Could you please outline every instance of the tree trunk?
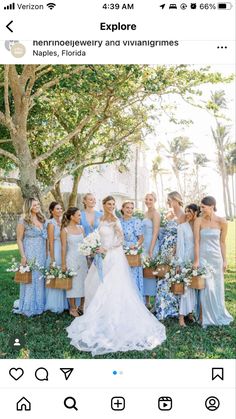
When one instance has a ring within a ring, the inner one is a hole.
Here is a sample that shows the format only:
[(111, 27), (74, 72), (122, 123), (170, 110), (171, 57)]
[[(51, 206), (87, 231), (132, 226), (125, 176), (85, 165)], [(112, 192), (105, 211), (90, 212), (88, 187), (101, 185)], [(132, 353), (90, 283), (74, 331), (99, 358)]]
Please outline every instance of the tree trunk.
[(229, 183), (229, 178), (227, 173), (226, 176), (226, 180), (225, 178), (226, 184), (226, 190), (228, 202), (229, 216), (231, 220), (233, 219), (232, 206), (231, 196), (230, 192)]
[(135, 208), (138, 208), (138, 163), (139, 151), (138, 146), (136, 146), (135, 153), (135, 183), (134, 187), (135, 197)]
[(60, 181), (58, 181), (54, 186), (54, 187), (51, 191), (52, 194), (56, 202), (57, 202), (62, 206), (63, 210), (65, 210), (65, 206), (63, 198), (60, 187)]
[(160, 176), (161, 190), (161, 207), (163, 208), (165, 207), (164, 198), (164, 192), (163, 177), (161, 173), (160, 172)]
[(73, 186), (72, 191), (69, 197), (69, 200), (68, 207), (76, 207), (77, 205), (78, 188), (79, 182), (82, 176), (82, 172), (77, 172), (79, 173), (74, 174), (73, 179)]
[(228, 210), (227, 199), (226, 193), (225, 180), (223, 170), (221, 170), (222, 185), (223, 189), (223, 195), (224, 205), (226, 218), (229, 218)]
[(236, 216), (236, 209), (235, 194), (235, 188), (234, 179), (235, 175), (232, 171), (231, 179), (232, 189), (232, 193), (233, 209), (233, 215), (235, 219)]

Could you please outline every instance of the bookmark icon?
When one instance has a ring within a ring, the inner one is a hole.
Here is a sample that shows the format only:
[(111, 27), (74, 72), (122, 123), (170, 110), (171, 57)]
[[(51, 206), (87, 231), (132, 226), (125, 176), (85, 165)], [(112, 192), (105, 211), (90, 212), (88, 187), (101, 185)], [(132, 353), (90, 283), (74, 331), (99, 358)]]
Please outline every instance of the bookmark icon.
[(60, 368), (60, 369), (63, 373), (65, 377), (65, 380), (68, 380), (74, 369), (75, 368)]

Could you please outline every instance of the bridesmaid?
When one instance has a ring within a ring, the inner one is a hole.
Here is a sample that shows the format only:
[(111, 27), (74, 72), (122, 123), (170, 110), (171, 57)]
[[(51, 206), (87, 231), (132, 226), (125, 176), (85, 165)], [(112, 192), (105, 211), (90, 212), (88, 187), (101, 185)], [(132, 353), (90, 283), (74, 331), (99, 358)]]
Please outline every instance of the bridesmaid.
[[(121, 213), (122, 217), (120, 220), (122, 227), (124, 235), (124, 242), (125, 246), (132, 248), (137, 247), (141, 247), (144, 240), (142, 222), (139, 218), (133, 217), (134, 207), (134, 203), (131, 201), (125, 201), (122, 205)], [(141, 266), (139, 267), (130, 267), (132, 275), (142, 297), (143, 295), (143, 270)]]
[[(183, 201), (181, 195), (176, 191), (172, 191), (174, 192), (170, 192), (167, 197), (167, 202), (170, 209), (169, 218), (170, 222), (171, 220), (175, 221), (174, 220), (179, 224), (184, 223), (185, 221), (185, 214), (183, 210)], [(167, 217), (168, 219), (168, 214)]]
[[(92, 193), (86, 193), (83, 199), (84, 210), (81, 213), (81, 222), (80, 222), (84, 230), (85, 236), (89, 235), (92, 232), (97, 229), (100, 221), (100, 219), (103, 214), (102, 212), (95, 210), (96, 203), (96, 199)], [(88, 256), (87, 259), (89, 269), (93, 261), (93, 257)]]
[[(34, 198), (27, 198), (24, 203), (22, 217), (19, 221), (17, 228), (17, 243), (21, 257), (21, 264), (24, 265), (34, 260), (41, 267), (45, 267), (46, 263), (47, 231), (47, 223), (45, 218), (41, 211), (38, 199)], [(38, 315), (43, 313), (45, 304), (45, 285), (43, 276), (38, 270), (32, 271), (32, 284), (20, 284), (20, 294), (19, 309), (14, 311), (14, 312), (28, 316)]]
[[(62, 255), (62, 270), (70, 269), (75, 272), (75, 276), (73, 278), (73, 282), (72, 289), (67, 291), (66, 295), (69, 300), (70, 314), (75, 317), (83, 314), (84, 302), (84, 283), (88, 270), (86, 257), (78, 253), (78, 245), (84, 240), (84, 230), (80, 223), (81, 218), (80, 211), (77, 207), (70, 207), (64, 214), (62, 220), (61, 233)], [(80, 306), (76, 307), (76, 298), (80, 298)]]
[[(194, 223), (200, 212), (200, 208), (195, 204), (190, 204), (185, 207), (186, 222), (178, 225), (177, 230), (177, 239), (176, 256), (180, 263), (180, 265), (186, 262), (193, 262), (194, 258), (194, 237), (193, 233)], [(192, 313), (195, 307), (196, 301), (196, 294), (194, 289), (187, 287), (184, 293), (180, 298), (179, 317), (179, 325), (182, 327), (186, 327), (184, 317), (188, 315), (189, 320), (193, 321)]]
[(213, 267), (214, 272), (206, 276), (206, 288), (200, 291), (200, 299), (202, 311), (200, 315), (200, 321), (203, 327), (211, 325), (219, 326), (224, 325), (228, 325), (234, 320), (225, 307), (224, 294), (224, 273), (227, 269), (226, 250), (227, 221), (223, 218), (216, 215), (216, 201), (214, 197), (210, 196), (207, 196), (202, 199), (200, 208), (201, 210), (202, 217), (197, 219), (194, 226), (195, 248), (194, 268), (197, 268), (204, 260)]
[[(54, 262), (57, 266), (61, 266), (61, 242), (60, 238), (61, 222), (62, 214), (63, 210), (60, 204), (54, 201), (50, 204), (49, 209), (50, 215), (50, 219), (48, 223), (48, 231), (49, 253), (49, 257), (47, 262), (48, 266), (52, 265)], [(46, 300), (45, 311), (49, 310), (55, 313), (60, 313), (69, 307), (68, 306), (66, 298), (65, 290), (48, 288), (46, 290)]]
[(103, 212), (95, 210), (96, 203), (96, 199), (92, 193), (88, 193), (84, 196), (83, 201), (84, 209), (81, 213), (81, 224), (83, 227), (86, 236), (98, 228), (99, 222)]
[[(177, 191), (173, 191), (168, 194), (167, 199), (167, 203), (170, 209), (170, 210), (166, 217), (168, 221), (165, 228), (160, 241), (160, 251), (161, 253), (166, 251), (166, 249), (170, 249), (173, 256), (175, 256), (176, 251), (177, 233), (177, 229), (178, 225), (185, 222), (185, 214), (183, 210), (183, 201), (181, 195)], [(158, 320), (162, 320), (169, 317), (179, 317), (179, 297), (175, 295), (170, 291), (168, 282), (165, 278), (157, 281), (157, 292), (155, 302), (156, 316)]]
[[(144, 256), (148, 256), (153, 259), (157, 254), (159, 249), (158, 238), (159, 231), (160, 227), (160, 215), (155, 207), (156, 200), (156, 196), (153, 192), (146, 194), (145, 199), (145, 204), (147, 207), (147, 211), (144, 218), (143, 222), (144, 234)], [(144, 287), (143, 293), (145, 297), (146, 303), (147, 308), (151, 310), (150, 297), (156, 295), (156, 279), (149, 278), (151, 279), (143, 278), (143, 289)]]

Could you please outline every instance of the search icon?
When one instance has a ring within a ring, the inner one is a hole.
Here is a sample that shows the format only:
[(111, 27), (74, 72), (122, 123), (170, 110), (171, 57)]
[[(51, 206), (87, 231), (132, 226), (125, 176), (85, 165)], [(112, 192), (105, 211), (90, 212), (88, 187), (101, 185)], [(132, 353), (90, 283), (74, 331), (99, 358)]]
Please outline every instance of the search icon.
[(76, 406), (76, 401), (74, 397), (69, 397), (65, 398), (64, 402), (64, 406), (69, 409), (76, 409), (74, 410), (78, 411), (78, 408)]

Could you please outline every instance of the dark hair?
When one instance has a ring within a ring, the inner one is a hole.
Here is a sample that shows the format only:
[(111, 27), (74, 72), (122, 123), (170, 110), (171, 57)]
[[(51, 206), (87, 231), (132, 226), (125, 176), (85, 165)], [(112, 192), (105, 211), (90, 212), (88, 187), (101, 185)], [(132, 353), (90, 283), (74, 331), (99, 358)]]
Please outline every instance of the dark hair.
[(204, 197), (201, 201), (201, 203), (207, 206), (213, 206), (213, 208), (215, 212), (217, 211), (216, 206), (216, 201), (214, 197), (210, 196), (208, 196)]
[(115, 200), (113, 196), (109, 196), (105, 197), (102, 201), (103, 206), (104, 205), (109, 201), (111, 201), (111, 200), (115, 202)]
[(53, 214), (52, 213), (54, 209), (59, 203), (55, 201), (54, 201), (52, 202), (51, 202), (49, 206), (50, 218), (51, 220), (53, 218)]
[(197, 213), (197, 217), (199, 216), (200, 212), (200, 207), (197, 205), (193, 203), (190, 204), (185, 207), (185, 212), (187, 208), (188, 209), (192, 211), (193, 213)]
[(62, 229), (66, 227), (70, 221), (71, 217), (71, 216), (75, 215), (76, 212), (79, 211), (79, 208), (75, 207), (69, 207), (66, 212), (65, 211), (62, 218), (61, 229)]

